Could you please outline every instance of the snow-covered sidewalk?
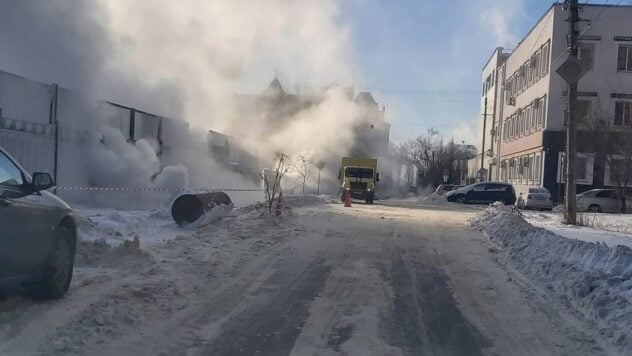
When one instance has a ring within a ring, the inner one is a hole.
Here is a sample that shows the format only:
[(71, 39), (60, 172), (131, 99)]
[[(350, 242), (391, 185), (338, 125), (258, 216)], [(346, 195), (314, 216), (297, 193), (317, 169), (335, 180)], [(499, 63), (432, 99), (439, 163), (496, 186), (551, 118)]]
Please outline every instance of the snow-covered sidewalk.
[[(628, 350), (632, 347), (632, 248), (614, 244), (610, 247), (602, 243), (585, 241), (564, 237), (550, 230), (532, 225), (511, 208), (496, 204), (477, 215), (470, 221), (471, 227), (481, 230), (504, 252), (516, 269), (545, 289), (559, 293), (561, 305), (570, 305), (572, 309), (579, 312), (597, 336), (604, 338), (619, 351)], [(576, 238), (582, 234), (571, 234)]]
[[(151, 246), (180, 237), (189, 237), (198, 231), (195, 227), (181, 227), (174, 222), (168, 209), (138, 210), (122, 210), (107, 208), (97, 208), (81, 206), (75, 206), (74, 209), (78, 222), (79, 235), (83, 242), (103, 242), (110, 246), (115, 247), (127, 241), (133, 241), (136, 237), (143, 247)], [(330, 203), (338, 203), (337, 198), (329, 196), (304, 195), (300, 196), (284, 196), (283, 205), (285, 209), (319, 205)], [(259, 214), (263, 208), (263, 204), (253, 205), (236, 208), (225, 217), (231, 220), (241, 220), (253, 218), (252, 213)]]
[(588, 242), (597, 242), (604, 243), (610, 247), (621, 245), (632, 248), (632, 214), (624, 214), (580, 213), (581, 218), (587, 226), (577, 226), (562, 224), (563, 214), (552, 212), (544, 212), (524, 211), (523, 214), (526, 220), (534, 226), (540, 227), (567, 238), (576, 239)]

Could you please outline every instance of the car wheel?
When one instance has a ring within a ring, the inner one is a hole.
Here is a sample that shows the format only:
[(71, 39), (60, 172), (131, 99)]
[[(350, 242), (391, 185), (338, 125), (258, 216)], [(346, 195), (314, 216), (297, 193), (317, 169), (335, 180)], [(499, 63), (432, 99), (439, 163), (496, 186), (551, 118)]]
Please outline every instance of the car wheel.
[(467, 200), (465, 196), (461, 195), (460, 195), (455, 199), (456, 203), (461, 204), (466, 204), (467, 202)]
[(73, 274), (74, 260), (73, 235), (69, 229), (65, 227), (60, 227), (58, 231), (55, 243), (49, 254), (49, 257), (44, 269), (44, 273), (41, 280), (32, 289), (31, 294), (36, 297), (44, 299), (57, 299), (63, 296), (68, 290), (70, 286)]
[(588, 206), (588, 211), (591, 212), (599, 213), (603, 211), (602, 210), (600, 206), (596, 204), (595, 204)]

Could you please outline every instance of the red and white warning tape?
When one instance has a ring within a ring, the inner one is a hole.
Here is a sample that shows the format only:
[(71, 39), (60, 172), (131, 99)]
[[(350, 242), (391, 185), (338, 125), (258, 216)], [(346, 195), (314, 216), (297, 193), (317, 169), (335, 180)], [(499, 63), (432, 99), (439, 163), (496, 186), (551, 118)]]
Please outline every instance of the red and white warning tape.
[(75, 186), (59, 186), (54, 188), (56, 191), (143, 191), (166, 192), (175, 192), (194, 191), (209, 192), (220, 191), (243, 192), (261, 192), (261, 189), (250, 189), (228, 188), (223, 189), (219, 188), (210, 189), (208, 188), (170, 188), (148, 187), (97, 187)]

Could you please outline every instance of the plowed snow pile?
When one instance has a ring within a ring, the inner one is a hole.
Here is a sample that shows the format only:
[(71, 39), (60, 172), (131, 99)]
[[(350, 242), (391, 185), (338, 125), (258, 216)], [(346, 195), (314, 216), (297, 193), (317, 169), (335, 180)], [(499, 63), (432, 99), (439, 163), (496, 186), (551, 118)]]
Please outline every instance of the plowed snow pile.
[(308, 206), (321, 205), (338, 201), (333, 197), (326, 196), (322, 195), (292, 195), (290, 196), (283, 196), (284, 203), (291, 207), (301, 207)]
[(419, 201), (430, 205), (447, 205), (454, 204), (449, 202), (448, 203), (446, 196), (444, 195), (440, 195), (434, 192), (419, 198)]
[(495, 243), (500, 246), (513, 263), (517, 269), (543, 286), (564, 296), (573, 308), (579, 310), (591, 328), (621, 351), (629, 350), (632, 346), (632, 249), (624, 246), (609, 247), (604, 244), (587, 242), (563, 237), (541, 228), (532, 226), (510, 208), (497, 203), (479, 214), (470, 221), (471, 227), (482, 231)]

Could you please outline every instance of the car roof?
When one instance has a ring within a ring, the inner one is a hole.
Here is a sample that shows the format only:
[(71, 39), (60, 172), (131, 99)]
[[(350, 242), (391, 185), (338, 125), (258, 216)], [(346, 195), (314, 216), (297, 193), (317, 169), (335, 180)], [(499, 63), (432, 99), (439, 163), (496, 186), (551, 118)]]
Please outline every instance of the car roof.
[(595, 188), (597, 189), (593, 189), (583, 192), (584, 193), (600, 192), (605, 191), (616, 191), (615, 189), (609, 188)]
[(550, 191), (545, 187), (533, 186), (528, 188), (529, 191), (533, 190), (537, 190), (550, 193)]

